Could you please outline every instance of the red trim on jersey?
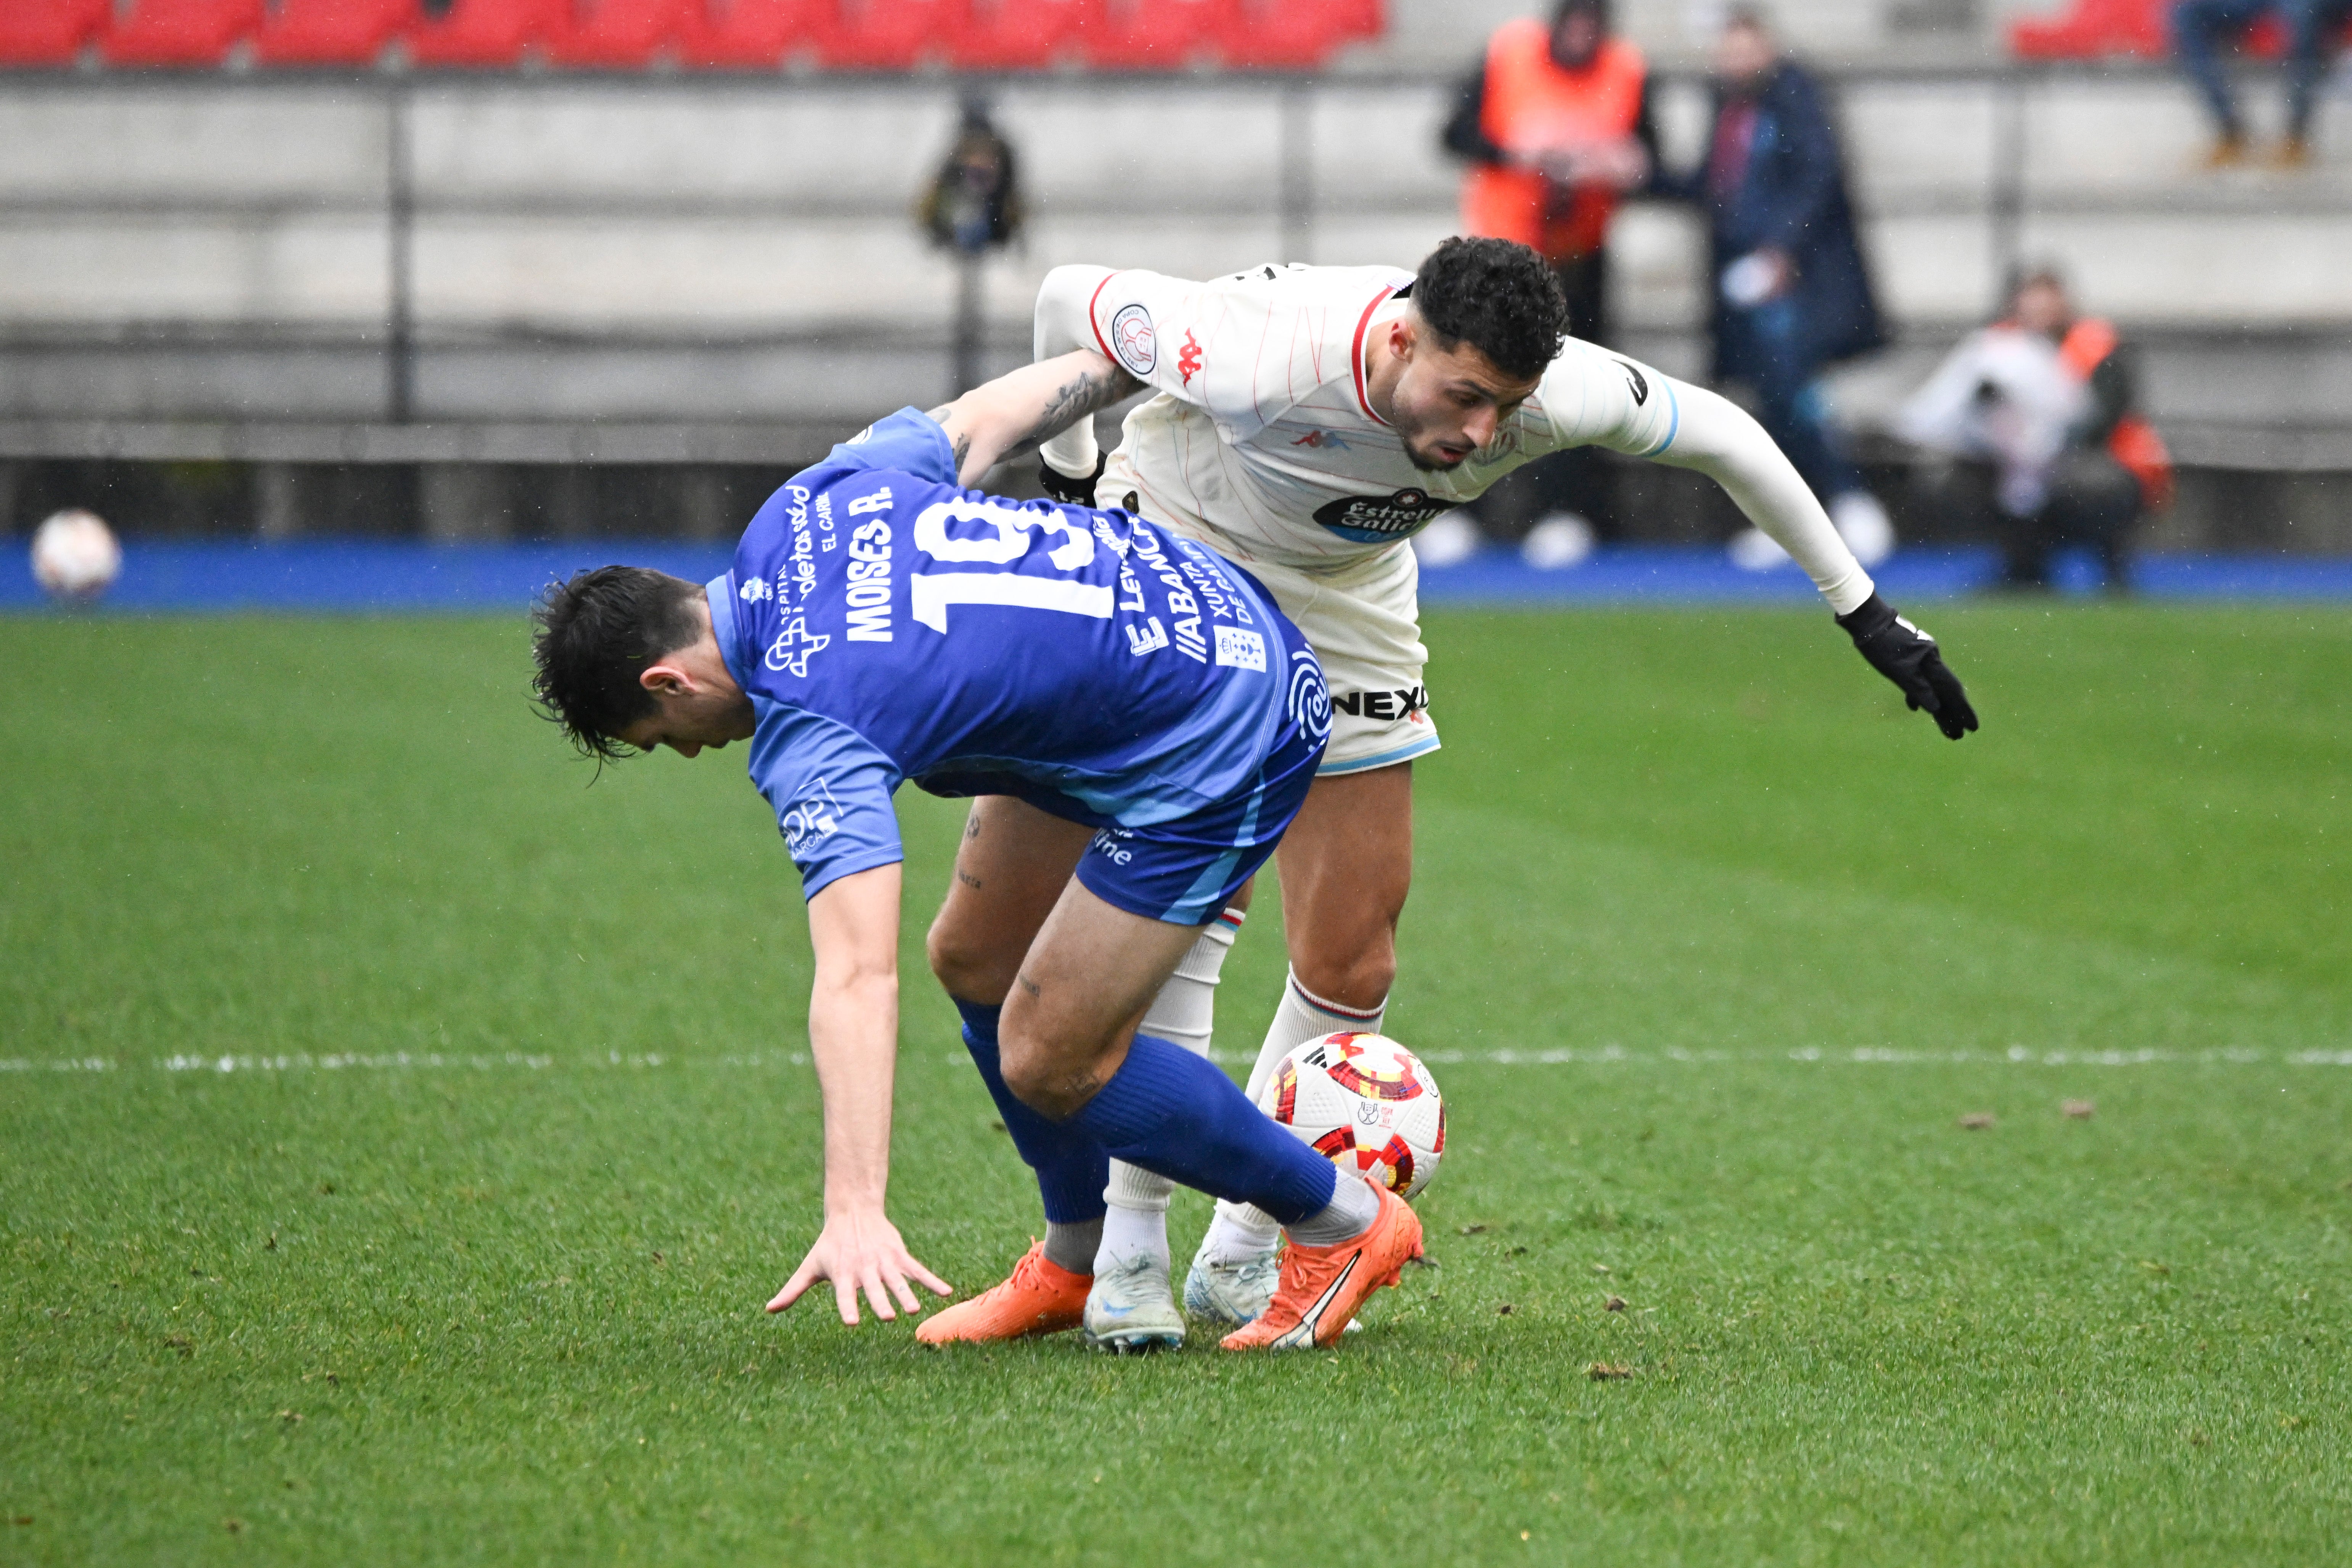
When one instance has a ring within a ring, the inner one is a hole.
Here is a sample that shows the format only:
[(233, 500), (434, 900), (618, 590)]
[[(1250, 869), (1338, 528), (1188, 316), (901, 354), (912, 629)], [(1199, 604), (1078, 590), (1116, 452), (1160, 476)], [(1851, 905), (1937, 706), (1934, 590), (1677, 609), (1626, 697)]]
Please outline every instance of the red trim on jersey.
[(1355, 390), (1361, 406), (1368, 416), (1385, 427), (1388, 423), (1372, 409), (1368, 397), (1368, 378), (1365, 358), (1367, 333), (1374, 310), (1395, 292), (1394, 285), (1383, 289), (1365, 308), (1355, 332), (1352, 352)]
[(1101, 353), (1116, 366), (1124, 369), (1124, 363), (1114, 354), (1100, 331), (1096, 308), (1100, 293), (1118, 274), (1116, 270), (1107, 275), (1090, 297), (1088, 307), (1089, 326), (1097, 339)]

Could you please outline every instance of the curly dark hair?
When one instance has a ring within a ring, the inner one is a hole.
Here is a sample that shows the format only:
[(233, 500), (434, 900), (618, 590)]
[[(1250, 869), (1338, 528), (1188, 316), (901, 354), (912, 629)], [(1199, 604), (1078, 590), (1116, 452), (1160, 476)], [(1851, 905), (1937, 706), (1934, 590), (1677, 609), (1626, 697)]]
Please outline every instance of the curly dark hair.
[(617, 732), (656, 711), (657, 703), (638, 679), (653, 662), (697, 640), (702, 626), (695, 605), (704, 591), (700, 585), (647, 568), (614, 565), (577, 573), (567, 581), (549, 584), (533, 608), (534, 697), (541, 715), (558, 724), (583, 755), (613, 762), (632, 753)]
[(1421, 263), (1412, 294), (1421, 318), (1449, 347), (1465, 342), (1478, 350), (1497, 370), (1517, 381), (1538, 378), (1557, 354), (1570, 328), (1568, 307), (1557, 278), (1539, 254), (1528, 247), (1497, 238), (1456, 237), (1444, 241)]

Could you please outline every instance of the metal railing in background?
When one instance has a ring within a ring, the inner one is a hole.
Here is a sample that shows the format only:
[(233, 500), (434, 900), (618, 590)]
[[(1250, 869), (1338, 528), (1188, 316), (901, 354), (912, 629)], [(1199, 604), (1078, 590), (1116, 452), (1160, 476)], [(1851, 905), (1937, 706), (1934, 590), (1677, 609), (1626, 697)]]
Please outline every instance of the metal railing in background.
[[(750, 434), (837, 418), (840, 407), (929, 399), (948, 379), (947, 274), (912, 231), (913, 174), (943, 150), (942, 117), (973, 90), (992, 95), (1025, 160), (1035, 221), (1026, 254), (992, 266), (991, 354), (1025, 353), (1027, 287), (1055, 262), (1096, 258), (1209, 273), (1265, 258), (1408, 261), (1454, 224), (1454, 175), (1433, 147), (1451, 82), (1430, 77), (970, 79), (244, 78), (210, 76), (0, 80), (18, 151), (0, 155), (0, 226), (145, 225), (144, 232), (267, 237), (306, 223), (381, 234), (379, 305), (293, 306), (286, 268), (253, 263), (245, 304), (159, 310), (130, 268), (117, 310), (21, 309), (29, 284), (0, 279), (0, 456), (102, 445), (152, 454), (334, 450), (361, 460), (441, 452), (697, 458), (799, 443)], [(2085, 269), (2143, 333), (2255, 344), (2352, 331), (2352, 280), (2280, 278), (2282, 250), (2250, 255), (2242, 288), (2218, 287), (2212, 263), (2165, 248), (2242, 245), (2236, 231), (2266, 224), (2295, 244), (2352, 238), (2352, 184), (2329, 172), (2302, 182), (2195, 182), (2182, 174), (2200, 131), (2186, 91), (2157, 69), (1996, 69), (1841, 73), (1863, 208), (1895, 316), (1923, 341), (1946, 337), (1985, 310), (2000, 279), (2027, 257), (2093, 251)], [(136, 106), (168, 96), (204, 118), (298, 99), (373, 116), (381, 187), (339, 177), (309, 190), (262, 169), (243, 185), (216, 170), (178, 190), (133, 177), (43, 190), (20, 134), (47, 107)], [(807, 158), (844, 160), (839, 181), (792, 173), (785, 191), (717, 177), (665, 180), (663, 158), (592, 143), (576, 156), (640, 172), (578, 171), (530, 138), (589, 134), (600, 115), (668, 127), (673, 166), (730, 154), (728, 128), (793, 101), (839, 107), (864, 126), (904, 121), (906, 148), (875, 148), (870, 133), (810, 145)], [(1621, 222), (1619, 298), (1626, 332), (1673, 367), (1692, 365), (1705, 281), (1691, 219), (1635, 207)], [(1675, 75), (1660, 80), (1670, 145), (1695, 160), (1703, 84)], [(732, 298), (626, 276), (641, 252), (660, 278), (703, 279), (719, 251), (749, 282)], [(592, 277), (566, 251), (595, 245), (621, 258)], [(2315, 421), (2352, 426), (2352, 390)], [(1155, 129), (1171, 118), (1204, 131), (1186, 145)], [(763, 246), (791, 279), (769, 288)], [(152, 389), (174, 378), (190, 391), (178, 404)], [(82, 279), (76, 297), (104, 305), (104, 289)], [(2084, 126), (2111, 143), (2084, 156)], [(582, 304), (583, 277), (606, 302)]]

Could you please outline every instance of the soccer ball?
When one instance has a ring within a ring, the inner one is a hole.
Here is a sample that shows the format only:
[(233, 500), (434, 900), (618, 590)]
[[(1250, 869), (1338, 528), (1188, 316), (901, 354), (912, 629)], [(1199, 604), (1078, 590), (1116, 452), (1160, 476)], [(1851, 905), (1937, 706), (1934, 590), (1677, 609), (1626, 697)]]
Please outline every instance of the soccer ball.
[(56, 512), (37, 529), (31, 547), (31, 567), (36, 579), (47, 593), (61, 598), (93, 599), (112, 584), (121, 570), (122, 557), (119, 544), (105, 522), (91, 511), (76, 509)]
[(1427, 1067), (1402, 1044), (1378, 1034), (1341, 1032), (1309, 1042), (1286, 1056), (1265, 1085), (1260, 1108), (1347, 1172), (1353, 1172), (1409, 1199), (1423, 1190), (1434, 1174), (1445, 1144), (1445, 1116), (1443, 1099)]

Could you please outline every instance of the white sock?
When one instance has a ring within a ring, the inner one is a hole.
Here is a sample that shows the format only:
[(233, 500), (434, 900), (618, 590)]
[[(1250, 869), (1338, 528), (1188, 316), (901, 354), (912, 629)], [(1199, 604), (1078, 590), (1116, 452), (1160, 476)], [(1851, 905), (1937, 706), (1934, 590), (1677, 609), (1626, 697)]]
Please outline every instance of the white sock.
[(1379, 1193), (1367, 1182), (1343, 1172), (1336, 1183), (1332, 1201), (1323, 1209), (1288, 1228), (1293, 1240), (1307, 1246), (1336, 1246), (1365, 1234), (1379, 1215)]
[[(1200, 1056), (1207, 1056), (1213, 1032), (1214, 994), (1224, 962), (1245, 916), (1242, 910), (1227, 909), (1206, 927), (1161, 988), (1138, 1031), (1170, 1040)], [(1167, 1260), (1165, 1216), (1175, 1184), (1169, 1179), (1121, 1161), (1111, 1160), (1106, 1198), (1109, 1205), (1101, 1250), (1097, 1259), (1097, 1271), (1145, 1249)]]
[(1388, 1002), (1385, 997), (1370, 1010), (1349, 1008), (1317, 996), (1306, 990), (1292, 972), (1286, 979), (1283, 998), (1270, 1025), (1245, 1090), (1255, 1101), (1284, 1058), (1300, 1046), (1335, 1032), (1379, 1033)]
[(1165, 1221), (1165, 1209), (1134, 1209), (1113, 1206), (1106, 1211), (1099, 1248), (1095, 1257), (1094, 1270), (1099, 1276), (1117, 1267), (1142, 1258), (1152, 1258), (1165, 1269), (1170, 1263)]
[[(1298, 1047), (1329, 1034), (1342, 1032), (1379, 1033), (1384, 1017), (1386, 998), (1370, 1011), (1344, 1007), (1315, 995), (1301, 985), (1293, 972), (1286, 979), (1283, 999), (1270, 1026), (1246, 1089), (1255, 1102), (1283, 1059)], [(1254, 1205), (1220, 1201), (1202, 1250), (1213, 1262), (1240, 1262), (1266, 1252), (1276, 1244), (1279, 1228), (1276, 1221)]]

